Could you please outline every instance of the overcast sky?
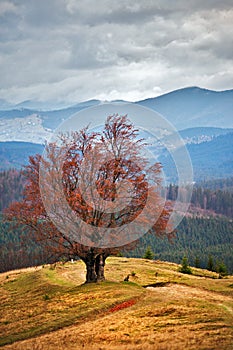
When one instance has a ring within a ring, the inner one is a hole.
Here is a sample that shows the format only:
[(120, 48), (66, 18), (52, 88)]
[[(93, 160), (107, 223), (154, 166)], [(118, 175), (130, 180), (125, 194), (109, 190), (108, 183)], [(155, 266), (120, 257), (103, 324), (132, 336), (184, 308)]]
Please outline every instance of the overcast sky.
[(151, 0), (97, 0), (0, 0), (0, 98), (6, 99), (14, 103), (29, 99), (44, 101), (49, 100), (71, 102), (77, 102), (94, 98), (105, 100), (122, 99), (132, 101), (159, 95), (169, 91), (187, 86), (198, 86), (216, 90), (233, 89), (233, 0), (192, 0), (161, 1)]

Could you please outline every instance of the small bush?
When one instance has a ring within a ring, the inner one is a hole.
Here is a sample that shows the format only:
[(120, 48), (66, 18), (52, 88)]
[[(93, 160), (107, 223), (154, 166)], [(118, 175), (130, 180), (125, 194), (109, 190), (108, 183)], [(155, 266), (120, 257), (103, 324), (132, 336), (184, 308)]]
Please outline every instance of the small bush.
[(227, 268), (225, 264), (222, 262), (221, 262), (217, 264), (216, 272), (218, 272), (220, 277), (225, 276), (226, 276), (228, 272), (227, 273)]
[(56, 263), (52, 264), (51, 263), (49, 269), (51, 270), (55, 270), (56, 268)]
[(186, 274), (192, 274), (192, 271), (188, 264), (188, 260), (186, 256), (184, 256), (182, 262), (182, 266), (177, 270), (180, 272)]
[(147, 248), (143, 257), (145, 259), (147, 259), (152, 260), (154, 256), (153, 251), (152, 253), (151, 247), (147, 247)]
[(46, 295), (43, 295), (43, 300), (47, 301), (47, 300), (51, 299), (50, 298), (48, 294), (44, 294)]
[(212, 272), (215, 271), (214, 267), (214, 263), (212, 255), (209, 255), (208, 260), (207, 266), (207, 270), (212, 271)]
[(123, 257), (124, 256), (122, 252), (118, 252), (117, 255), (117, 257)]
[(195, 260), (195, 266), (196, 268), (200, 268), (200, 261), (199, 257), (196, 257)]
[[(65, 257), (61, 257), (59, 260), (59, 261), (62, 265), (66, 265), (64, 264), (69, 260)], [(73, 260), (72, 258), (71, 260)]]

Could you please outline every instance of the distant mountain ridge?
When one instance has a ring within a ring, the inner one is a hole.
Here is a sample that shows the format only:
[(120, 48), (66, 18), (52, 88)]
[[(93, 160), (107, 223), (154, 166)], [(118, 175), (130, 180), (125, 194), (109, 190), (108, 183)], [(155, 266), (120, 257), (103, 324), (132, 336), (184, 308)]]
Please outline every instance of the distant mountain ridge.
[(42, 154), (44, 147), (41, 145), (32, 143), (22, 142), (0, 142), (0, 171), (3, 171), (7, 169), (11, 169), (13, 168), (17, 169), (21, 169), (23, 165), (29, 164), (28, 163), (28, 158), (30, 155), (34, 155), (38, 153)]
[[(229, 132), (229, 133), (213, 137), (211, 140), (199, 143), (187, 143), (187, 148), (191, 157), (194, 173), (194, 181), (201, 181), (220, 178), (228, 178), (233, 176), (233, 132)], [(43, 150), (43, 146), (39, 144), (20, 142), (0, 142), (0, 171), (1, 171), (11, 168), (20, 168), (24, 165), (27, 164), (29, 155), (32, 155), (37, 153), (42, 154)], [(176, 167), (171, 157), (167, 152), (162, 150), (158, 159), (161, 163), (165, 172), (170, 177), (166, 180), (173, 183), (176, 181)]]
[(212, 140), (216, 137), (222, 135), (226, 135), (230, 133), (233, 133), (233, 128), (226, 129), (226, 128), (205, 127), (197, 127), (195, 128), (190, 128), (179, 131), (179, 133), (183, 139), (186, 144), (198, 144), (203, 142), (207, 142)]
[[(218, 92), (196, 87), (178, 89), (172, 92), (156, 97), (136, 102), (136, 104), (155, 110), (161, 114), (179, 130), (198, 127), (233, 128), (233, 90), (222, 91)], [(37, 110), (28, 106), (34, 107), (32, 101), (26, 101), (13, 107), (13, 108), (0, 110), (0, 141), (21, 141), (39, 143), (43, 143), (42, 139), (46, 139), (47, 132), (52, 131), (67, 118), (83, 109), (95, 106), (104, 102), (97, 100), (88, 100), (62, 109), (50, 110)], [(35, 122), (34, 129), (33, 139), (28, 139), (28, 134), (24, 135), (24, 132), (20, 126), (21, 121), (18, 118), (26, 118), (33, 115), (37, 116), (37, 122)], [(18, 129), (19, 137), (15, 138), (9, 135), (15, 135), (15, 131), (9, 130), (14, 123), (14, 128)], [(36, 141), (36, 126), (41, 136)], [(0, 100), (0, 107), (8, 103)], [(116, 102), (125, 102), (123, 101), (113, 101)], [(117, 103), (116, 105), (116, 114), (117, 112)], [(45, 128), (42, 131), (41, 127)]]
[(138, 101), (137, 104), (153, 109), (160, 113), (165, 117), (179, 130), (194, 127), (216, 127), (233, 128), (233, 90), (219, 91), (215, 91), (193, 87), (176, 90), (171, 92), (154, 98), (147, 99), (142, 101)]
[[(219, 91), (213, 91), (196, 87), (190, 87), (173, 91), (157, 97), (134, 103), (155, 110), (166, 118), (179, 130), (182, 137), (187, 145), (194, 165), (195, 177), (199, 179), (204, 176), (204, 178), (223, 177), (227, 177), (232, 176), (233, 171), (232, 166), (232, 152), (233, 146), (232, 142), (233, 122), (233, 90)], [(35, 109), (36, 105), (33, 101), (26, 101), (16, 106), (11, 106), (5, 101), (0, 99), (0, 168), (18, 167), (24, 164), (29, 154), (33, 154), (42, 149), (42, 144), (49, 139), (52, 134), (54, 129), (67, 118), (83, 109), (101, 104), (106, 102), (95, 100), (84, 101), (62, 109), (50, 110), (39, 110)], [(170, 157), (165, 159), (163, 154), (162, 157), (166, 165)], [(125, 101), (113, 101), (120, 103)], [(29, 141), (29, 147), (25, 146)], [(213, 156), (216, 151), (217, 157)], [(117, 103), (116, 104), (116, 114), (117, 112)]]
[[(135, 102), (137, 104), (157, 111), (170, 121), (178, 130), (195, 127), (214, 127), (233, 128), (233, 89), (222, 91), (214, 91), (197, 87), (187, 87), (170, 92), (154, 98), (151, 98)], [(60, 103), (54, 109), (48, 104), (35, 101), (25, 101), (14, 106), (10, 105), (7, 101), (0, 99), (0, 118), (7, 118), (24, 117), (30, 114), (35, 113), (40, 115), (44, 123), (45, 127), (55, 128), (62, 120), (67, 118), (71, 115), (85, 108), (103, 103), (105, 101), (93, 100), (86, 101), (69, 106), (62, 108), (60, 107), (66, 103)]]
[[(227, 134), (214, 137), (211, 141), (207, 141), (199, 143), (193, 143), (187, 144), (187, 149), (190, 155), (193, 167), (194, 181), (203, 181), (221, 178), (227, 178), (232, 177), (233, 171), (233, 132)], [(174, 183), (177, 181), (177, 177), (176, 166), (170, 154), (166, 151), (160, 155), (159, 160), (163, 166), (165, 173), (169, 176), (168, 180)]]

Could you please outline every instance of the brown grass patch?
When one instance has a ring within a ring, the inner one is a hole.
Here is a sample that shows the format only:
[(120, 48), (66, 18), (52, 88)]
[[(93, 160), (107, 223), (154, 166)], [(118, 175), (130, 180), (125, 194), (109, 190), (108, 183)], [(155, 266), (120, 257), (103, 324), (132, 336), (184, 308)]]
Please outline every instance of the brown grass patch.
[[(17, 275), (2, 280), (1, 298), (6, 324), (0, 323), (6, 330), (8, 339), (14, 335), (16, 340), (23, 336), (28, 339), (15, 342), (11, 345), (5, 345), (4, 349), (24, 350), (57, 349), (111, 350), (120, 349), (124, 350), (191, 349), (232, 349), (233, 337), (233, 291), (230, 287), (233, 283), (233, 276), (225, 279), (213, 279), (209, 273), (206, 277), (183, 275), (177, 272), (177, 265), (168, 263), (156, 262), (140, 259), (110, 258), (107, 264), (106, 274), (109, 280), (115, 281), (91, 285), (78, 286), (74, 284), (76, 270), (84, 267), (80, 264), (68, 264), (67, 267), (56, 269), (54, 273), (47, 273), (44, 269), (40, 272)], [(130, 276), (130, 283), (122, 282), (125, 275), (129, 274), (135, 270), (136, 276)], [(36, 328), (43, 334), (36, 337), (32, 330)], [(142, 285), (155, 284), (155, 288), (141, 288)], [(50, 300), (43, 300), (43, 294), (48, 294)], [(137, 301), (129, 306), (129, 301)], [(59, 281), (56, 285), (56, 274)], [(112, 309), (118, 312), (108, 312)], [(157, 271), (159, 276), (154, 277)]]

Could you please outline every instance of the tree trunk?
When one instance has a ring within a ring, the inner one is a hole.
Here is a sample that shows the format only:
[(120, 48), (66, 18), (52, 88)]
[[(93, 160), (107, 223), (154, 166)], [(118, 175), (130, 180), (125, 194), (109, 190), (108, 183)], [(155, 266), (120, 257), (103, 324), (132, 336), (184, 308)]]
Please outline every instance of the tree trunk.
[(91, 248), (89, 252), (88, 252), (83, 260), (85, 262), (86, 266), (86, 279), (85, 283), (92, 283), (97, 281), (97, 277), (96, 273), (95, 268), (96, 255), (94, 253), (92, 249)]
[(104, 254), (96, 254), (91, 248), (90, 250), (84, 258), (82, 258), (86, 265), (86, 279), (85, 283), (92, 283), (105, 280), (104, 271), (104, 269), (106, 257)]
[(105, 279), (104, 273), (105, 259), (106, 259), (103, 254), (100, 254), (96, 257), (95, 270), (97, 277), (97, 281), (104, 281)]
[(86, 263), (86, 279), (85, 283), (92, 283), (97, 281), (97, 276), (95, 270), (95, 264), (89, 261), (87, 262)]

